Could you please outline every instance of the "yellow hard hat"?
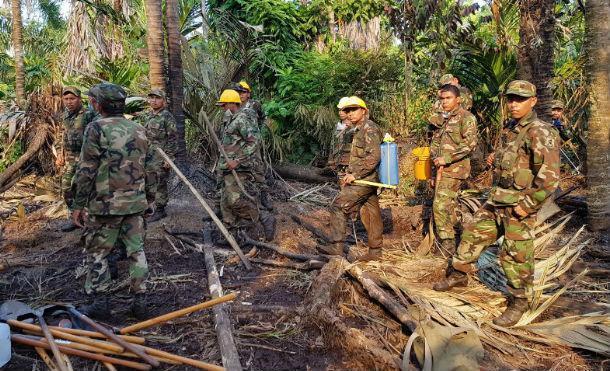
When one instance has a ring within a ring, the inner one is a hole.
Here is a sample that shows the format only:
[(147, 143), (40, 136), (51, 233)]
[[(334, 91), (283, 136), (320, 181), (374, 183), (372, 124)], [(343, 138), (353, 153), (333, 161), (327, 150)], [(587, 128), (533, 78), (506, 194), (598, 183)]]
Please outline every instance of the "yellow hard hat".
[(240, 86), (245, 89), (249, 91), (250, 93), (251, 89), (247, 82), (246, 82), (242, 80), (242, 81), (239, 82), (239, 86)]
[(358, 107), (363, 108), (368, 110), (368, 109), (365, 102), (360, 98), (356, 96), (352, 96), (347, 99), (342, 108), (343, 109), (350, 107)]
[(342, 97), (339, 101), (337, 105), (337, 107), (340, 111), (341, 110), (345, 107), (345, 104), (349, 101), (349, 97)]
[(230, 89), (225, 89), (222, 93), (218, 101), (217, 100), (217, 105), (219, 105), (225, 103), (236, 103), (241, 104), (241, 100), (238, 92), (234, 90)]

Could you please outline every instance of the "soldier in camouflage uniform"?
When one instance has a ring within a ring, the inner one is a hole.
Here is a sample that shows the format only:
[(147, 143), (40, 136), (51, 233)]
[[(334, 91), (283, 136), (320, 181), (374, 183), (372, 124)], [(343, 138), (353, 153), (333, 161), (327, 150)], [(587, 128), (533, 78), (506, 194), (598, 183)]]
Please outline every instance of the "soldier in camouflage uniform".
[[(268, 241), (273, 240), (275, 232), (275, 217), (265, 209), (261, 207), (259, 186), (264, 180), (264, 176), (261, 172), (262, 166), (262, 160), (260, 152), (261, 141), (260, 132), (254, 118), (254, 112), (250, 109), (241, 107), (241, 101), (238, 94), (235, 90), (227, 89), (222, 94), (217, 104), (232, 113), (230, 120), (223, 130), (221, 142), (229, 161), (223, 156), (219, 157), (218, 168), (221, 172), (221, 211), (224, 222), (234, 229), (249, 231), (253, 238), (257, 238), (261, 226)], [(246, 195), (237, 182), (231, 170), (235, 171), (245, 189)]]
[(335, 130), (335, 135), (332, 141), (332, 149), (328, 159), (328, 168), (334, 173), (343, 173), (349, 164), (349, 160), (353, 135), (355, 129), (349, 120), (347, 114), (343, 109), (346, 103), (349, 102), (349, 97), (342, 97), (337, 106), (339, 112), (340, 122), (337, 123)]
[(552, 124), (558, 132), (562, 140), (566, 141), (570, 140), (572, 136), (569, 129), (564, 124), (564, 115), (563, 117), (564, 109), (564, 103), (558, 100), (554, 100), (551, 105), (552, 119)]
[[(175, 157), (177, 147), (176, 142), (176, 122), (174, 117), (170, 111), (166, 108), (166, 97), (165, 92), (159, 89), (153, 89), (148, 95), (148, 100), (151, 108), (147, 113), (143, 115), (141, 121), (146, 129), (146, 134), (151, 144), (153, 152), (158, 147), (167, 153), (171, 158)], [(170, 175), (170, 167), (162, 158), (159, 154), (155, 152), (155, 165), (157, 169), (157, 192), (155, 200), (156, 211), (147, 221), (154, 222), (167, 216), (165, 209), (167, 205), (169, 197), (168, 192), (168, 186)]]
[(458, 191), (469, 176), (471, 171), (470, 156), (477, 143), (477, 125), (476, 118), (469, 112), (460, 106), (460, 91), (456, 86), (447, 84), (441, 87), (439, 96), (442, 103), (443, 112), (436, 115), (440, 116), (433, 122), (441, 122), (440, 126), (432, 125), (431, 157), (434, 163), (436, 172), (435, 194), (433, 204), (433, 212), (437, 235), (441, 241), (442, 248), (451, 254), (455, 253), (456, 246), (455, 235), (455, 229), (458, 225), (458, 219), (456, 213)]
[(507, 140), (495, 156), (496, 175), (489, 199), (476, 213), (473, 222), (465, 227), (457, 253), (453, 258), (452, 265), (455, 270), (443, 281), (436, 284), (433, 289), (443, 291), (458, 286), (465, 286), (468, 281), (467, 273), (475, 271), (475, 264), (481, 252), (503, 235), (504, 239), (500, 256), (500, 262), (508, 280), (510, 296), (508, 307), (502, 315), (494, 320), (495, 324), (503, 326), (515, 325), (528, 308), (528, 299), (531, 295), (534, 273), (534, 260), (533, 229), (536, 218), (536, 213), (546, 199), (556, 190), (559, 180), (559, 139), (556, 132), (551, 125), (538, 119), (533, 109), (537, 101), (535, 86), (527, 81), (517, 80), (507, 85), (506, 96), (512, 120), (507, 127)]
[[(467, 111), (471, 110), (473, 102), (472, 94), (470, 90), (466, 87), (459, 84), (459, 79), (455, 77), (451, 74), (445, 74), (439, 79), (439, 83), (441, 87), (448, 84), (455, 86), (460, 90), (461, 107)], [(433, 106), (433, 111), (430, 117), (436, 117), (436, 113), (442, 113), (443, 111), (442, 103), (440, 99), (437, 99)], [(439, 92), (440, 95), (440, 89)]]
[[(331, 206), (330, 225), (330, 237), (333, 245), (318, 248), (324, 253), (332, 255), (342, 255), (346, 233), (347, 217), (354, 217), (359, 212), (368, 236), (368, 253), (357, 260), (364, 261), (379, 259), (382, 255), (383, 234), (383, 226), (377, 193), (377, 189), (373, 187), (353, 184), (356, 179), (379, 182), (377, 169), (381, 156), (380, 145), (382, 137), (379, 127), (368, 118), (368, 110), (364, 101), (354, 95), (342, 108), (347, 114), (352, 126), (349, 133), (344, 137), (340, 152), (341, 156), (337, 169), (341, 179), (340, 184), (341, 188), (339, 194)], [(347, 151), (347, 139), (351, 136), (349, 144), (349, 157), (345, 156)]]
[[(91, 110), (87, 110), (82, 103), (80, 90), (74, 87), (64, 87), (62, 94), (62, 99), (65, 109), (62, 119), (64, 128), (63, 141), (63, 150), (57, 159), (56, 164), (63, 167), (61, 181), (61, 189), (63, 197), (69, 210), (72, 211), (73, 195), (72, 181), (76, 168), (78, 159), (83, 141), (83, 135), (86, 127), (94, 118), (91, 114)], [(77, 228), (69, 219), (60, 229), (66, 233)]]
[(76, 225), (81, 226), (86, 218), (85, 248), (88, 270), (84, 289), (93, 302), (81, 309), (86, 313), (99, 318), (107, 317), (109, 313), (109, 298), (106, 293), (111, 283), (107, 257), (117, 242), (125, 246), (130, 262), (131, 289), (135, 294), (135, 299), (132, 305), (133, 314), (138, 318), (146, 317), (145, 281), (148, 271), (144, 247), (145, 223), (143, 214), (153, 211), (156, 188), (156, 173), (153, 156), (145, 130), (142, 126), (123, 117), (126, 94), (122, 87), (112, 84), (104, 83), (92, 87), (90, 91), (91, 101), (101, 118), (89, 124), (85, 132), (83, 144), (74, 180), (75, 187), (73, 221)]

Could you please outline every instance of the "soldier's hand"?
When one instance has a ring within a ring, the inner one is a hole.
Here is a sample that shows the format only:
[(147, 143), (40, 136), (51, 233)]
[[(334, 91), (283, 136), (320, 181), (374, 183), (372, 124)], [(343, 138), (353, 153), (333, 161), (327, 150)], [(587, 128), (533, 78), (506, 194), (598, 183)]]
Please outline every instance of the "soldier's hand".
[(434, 159), (434, 165), (438, 167), (443, 166), (447, 164), (444, 158), (442, 157), (438, 157)]
[(342, 184), (344, 185), (353, 183), (356, 179), (355, 179), (354, 175), (348, 173), (347, 175), (346, 173), (342, 180)]
[(85, 211), (81, 209), (82, 210), (74, 210), (72, 214), (72, 220), (75, 225), (81, 228), (84, 228), (84, 220), (86, 216), (86, 212)]
[(495, 152), (493, 152), (489, 154), (486, 160), (486, 164), (490, 167), (492, 167), (494, 163), (495, 159)]
[(65, 164), (65, 160), (63, 156), (64, 155), (59, 154), (56, 159), (55, 161), (55, 165), (59, 167), (63, 166)]
[(526, 217), (528, 214), (522, 207), (518, 205), (513, 208), (513, 210), (514, 214), (521, 219)]
[(432, 178), (428, 180), (429, 184), (431, 188), (435, 188), (435, 178)]
[(227, 167), (229, 170), (233, 170), (237, 168), (239, 166), (239, 162), (236, 160), (231, 160), (227, 162)]

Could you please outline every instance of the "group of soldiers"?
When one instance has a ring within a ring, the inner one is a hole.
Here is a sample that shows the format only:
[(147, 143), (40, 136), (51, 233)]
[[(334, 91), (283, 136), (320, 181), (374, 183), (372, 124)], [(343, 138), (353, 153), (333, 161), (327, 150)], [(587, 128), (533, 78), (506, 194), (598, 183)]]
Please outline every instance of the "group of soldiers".
[[(537, 102), (536, 87), (528, 81), (518, 80), (509, 83), (504, 94), (511, 117), (504, 125), (500, 146), (487, 157), (487, 164), (494, 169), (494, 181), (488, 200), (475, 214), (472, 222), (460, 227), (457, 212), (459, 191), (467, 186), (466, 182), (471, 176), (471, 157), (479, 141), (476, 118), (469, 110), (472, 106), (472, 95), (468, 89), (460, 85), (458, 79), (448, 74), (441, 78), (437, 101), (429, 118), (430, 139), (430, 151), (433, 167), (430, 185), (434, 190), (433, 211), (434, 228), (442, 249), (451, 256), (444, 279), (433, 286), (436, 291), (444, 291), (468, 284), (469, 275), (477, 271), (476, 263), (482, 251), (503, 236), (500, 263), (507, 277), (509, 297), (506, 310), (493, 321), (496, 325), (509, 326), (516, 324), (528, 307), (528, 298), (532, 297), (534, 270), (533, 229), (537, 212), (545, 201), (558, 187), (560, 171), (560, 135), (566, 135), (566, 129), (561, 122), (563, 107), (558, 101), (553, 103), (553, 125), (537, 118), (534, 108)], [(365, 102), (356, 97), (341, 98), (338, 107), (341, 120), (336, 129), (336, 150), (330, 155), (329, 164), (339, 175), (340, 193), (332, 204), (330, 224), (331, 246), (319, 248), (326, 254), (343, 255), (346, 220), (359, 212), (368, 235), (368, 253), (358, 258), (348, 256), (348, 261), (380, 259), (382, 252), (382, 234), (383, 226), (376, 189), (366, 185), (354, 184), (355, 179), (378, 181), (377, 167), (380, 160), (381, 133), (379, 127), (370, 120)]]
[[(167, 217), (168, 189), (171, 168), (156, 149), (160, 149), (173, 158), (176, 154), (176, 120), (167, 107), (166, 95), (162, 89), (153, 89), (148, 94), (149, 110), (131, 120), (125, 114), (126, 92), (122, 87), (107, 82), (91, 87), (87, 92), (89, 107), (84, 107), (80, 90), (74, 87), (65, 87), (62, 91), (62, 100), (64, 104), (62, 145), (55, 164), (62, 169), (61, 184), (62, 193), (71, 217), (60, 229), (66, 232), (83, 227), (87, 272), (84, 287), (89, 303), (80, 309), (85, 313), (98, 318), (107, 318), (110, 314), (110, 298), (108, 292), (113, 280), (118, 276), (117, 261), (122, 258), (129, 258), (130, 291), (135, 295), (130, 308), (135, 317), (140, 319), (148, 317), (145, 280), (149, 272), (144, 247), (146, 224)], [(221, 142), (223, 156), (218, 163), (221, 192), (221, 208), (223, 220), (237, 233), (241, 230), (270, 240), (274, 238), (275, 220), (267, 199), (261, 201), (261, 190), (266, 193), (265, 165), (261, 155), (260, 126), (265, 119), (260, 103), (250, 99), (250, 88), (247, 83), (242, 82), (222, 93), (218, 103), (226, 113)]]
[[(488, 166), (495, 168), (495, 180), (488, 200), (475, 214), (472, 222), (460, 227), (457, 215), (458, 194), (471, 176), (471, 157), (479, 141), (476, 117), (469, 111), (472, 106), (472, 94), (453, 75), (441, 77), (437, 101), (429, 118), (433, 172), (430, 184), (434, 190), (433, 219), (441, 248), (451, 255), (445, 278), (433, 286), (440, 291), (468, 285), (468, 275), (476, 271), (476, 261), (483, 250), (503, 236), (500, 262), (508, 280), (509, 303), (504, 313), (493, 321), (504, 327), (515, 324), (527, 309), (532, 292), (534, 262), (532, 233), (537, 211), (559, 185), (559, 135), (564, 129), (555, 105), (553, 116), (560, 122), (546, 123), (537, 118), (534, 108), (537, 102), (536, 87), (527, 81), (517, 80), (509, 83), (504, 94), (511, 117), (503, 128), (501, 144), (487, 159)], [(83, 108), (78, 89), (68, 87), (63, 90), (65, 116), (64, 155), (57, 160), (64, 168), (63, 184), (65, 198), (75, 226), (84, 228), (88, 271), (84, 290), (91, 296), (90, 304), (83, 309), (91, 315), (102, 317), (109, 315), (108, 290), (113, 274), (114, 254), (118, 251), (130, 259), (131, 288), (135, 295), (131, 311), (139, 318), (146, 316), (145, 279), (148, 271), (143, 243), (146, 223), (165, 217), (168, 194), (169, 167), (154, 149), (161, 148), (171, 156), (175, 156), (175, 120), (166, 107), (166, 98), (163, 90), (152, 90), (148, 96), (150, 111), (138, 117), (140, 124), (124, 118), (126, 92), (121, 87), (105, 83), (94, 86), (87, 93), (92, 108)], [(276, 221), (267, 194), (266, 166), (263, 155), (261, 133), (265, 119), (260, 103), (252, 100), (250, 86), (243, 81), (223, 91), (216, 104), (224, 111), (217, 168), (220, 188), (220, 208), (223, 220), (235, 234), (269, 241), (274, 239)], [(382, 258), (383, 226), (377, 188), (356, 181), (378, 182), (382, 135), (381, 129), (369, 117), (369, 110), (362, 98), (352, 96), (342, 98), (338, 105), (340, 121), (337, 125), (334, 150), (329, 158), (329, 165), (337, 174), (340, 191), (330, 207), (328, 245), (318, 247), (326, 255), (344, 255), (348, 219), (356, 220), (358, 213), (367, 233), (367, 252), (359, 256), (347, 255), (350, 261), (368, 261)]]

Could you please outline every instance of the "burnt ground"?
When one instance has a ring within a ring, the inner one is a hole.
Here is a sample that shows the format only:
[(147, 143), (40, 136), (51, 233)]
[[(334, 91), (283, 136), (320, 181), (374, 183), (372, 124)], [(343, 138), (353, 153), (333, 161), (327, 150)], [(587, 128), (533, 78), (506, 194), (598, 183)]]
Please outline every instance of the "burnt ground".
[[(226, 254), (216, 254), (216, 260), (225, 293), (239, 291), (238, 299), (229, 305), (237, 345), (243, 367), (252, 370), (324, 370), (371, 369), (375, 363), (355, 359), (339, 348), (326, 345), (322, 334), (329, 329), (322, 329), (301, 319), (302, 306), (317, 272), (280, 268), (257, 264), (248, 272), (233, 258), (227, 258)], [(58, 229), (62, 220), (50, 219), (40, 210), (31, 212), (24, 218), (5, 222), (0, 263), (0, 301), (11, 299), (21, 300), (33, 306), (61, 301), (78, 305), (86, 302), (82, 287), (84, 277), (81, 232), (61, 233)], [(210, 299), (203, 256), (165, 233), (164, 229), (190, 233), (189, 237), (199, 239), (204, 212), (195, 199), (183, 187), (175, 185), (168, 211), (169, 217), (149, 225), (146, 241), (146, 251), (150, 270), (148, 299), (151, 316), (156, 316)], [(184, 356), (216, 364), (221, 364), (211, 312), (205, 310), (137, 333), (146, 338), (149, 346)], [(275, 213), (278, 219), (278, 229), (275, 242), (287, 250), (303, 253), (316, 253), (315, 247), (319, 242), (313, 234), (294, 221), (289, 214), (299, 214), (321, 229), (327, 217), (326, 211), (316, 203), (327, 202), (332, 194), (319, 193), (312, 203), (288, 201), (280, 182), (274, 194)], [(385, 245), (415, 247), (421, 239), (422, 206), (405, 204), (404, 200), (384, 199)], [(114, 316), (106, 323), (119, 328), (137, 322), (129, 313), (130, 296), (126, 289), (127, 261), (119, 263), (120, 273), (112, 299)], [(385, 346), (395, 354), (401, 351), (391, 344), (402, 344), (400, 325), (375, 304), (359, 305), (360, 310), (384, 316), (387, 320), (385, 334), (381, 336)], [(12, 360), (4, 369), (9, 370), (44, 369), (44, 365), (32, 348), (15, 346)], [(544, 317), (560, 314), (587, 312), (587, 300), (601, 300), (593, 294), (562, 298)], [(607, 242), (599, 235), (591, 234), (595, 254), (584, 253), (580, 266), (608, 267)], [(604, 361), (594, 354), (579, 351), (571, 354), (580, 369), (604, 369)], [(511, 365), (489, 354), (482, 363), (484, 369), (510, 369)], [(98, 365), (71, 356), (75, 369), (93, 369)], [(257, 253), (258, 258), (288, 261), (284, 257), (260, 248)], [(351, 327), (365, 327), (367, 322), (354, 315), (346, 321)], [(581, 221), (576, 217), (564, 233), (567, 237), (580, 227)], [(554, 364), (544, 362), (527, 369), (550, 369)], [(162, 365), (161, 369), (184, 370), (192, 368), (181, 366)], [(444, 272), (431, 272), (430, 280), (441, 277)], [(345, 289), (345, 296), (355, 296), (354, 289)], [(593, 280), (594, 284), (604, 284), (605, 280)], [(355, 308), (355, 303), (341, 309)], [(302, 190), (308, 186), (294, 184)]]

